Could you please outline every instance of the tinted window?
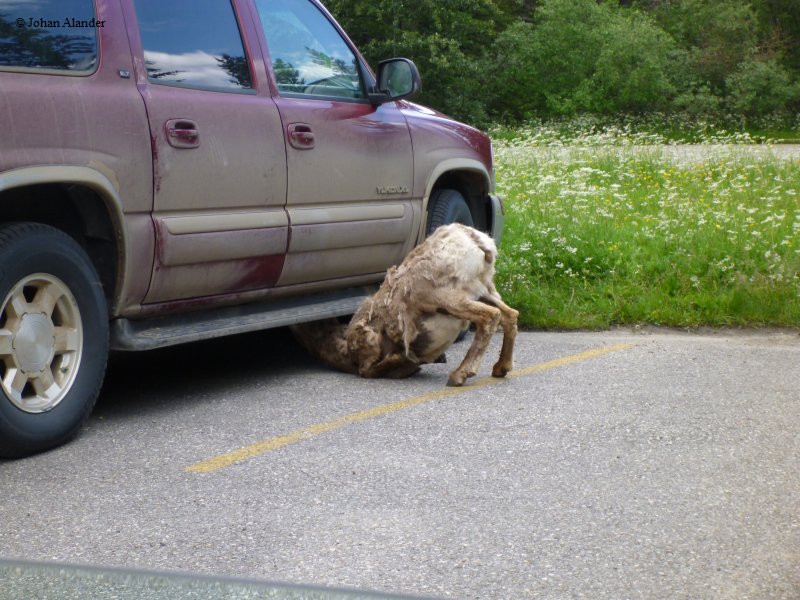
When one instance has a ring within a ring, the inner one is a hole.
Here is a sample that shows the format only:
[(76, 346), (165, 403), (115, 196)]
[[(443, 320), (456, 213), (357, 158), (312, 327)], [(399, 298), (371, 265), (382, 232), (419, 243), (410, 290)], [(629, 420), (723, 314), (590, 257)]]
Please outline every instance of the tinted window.
[(11, 67), (37, 69), (50, 69), (79, 72), (93, 71), (97, 63), (97, 25), (93, 0), (0, 0), (0, 67)]
[(205, 89), (228, 91), (252, 89), (252, 80), (241, 37), (231, 3), (218, 0), (136, 0), (136, 7), (148, 76), (151, 82)]
[(343, 98), (365, 98), (360, 76), (359, 64), (356, 57), (332, 23), (309, 0), (257, 0), (256, 4), (269, 48), (273, 69), (279, 90), (287, 95), (320, 96)]

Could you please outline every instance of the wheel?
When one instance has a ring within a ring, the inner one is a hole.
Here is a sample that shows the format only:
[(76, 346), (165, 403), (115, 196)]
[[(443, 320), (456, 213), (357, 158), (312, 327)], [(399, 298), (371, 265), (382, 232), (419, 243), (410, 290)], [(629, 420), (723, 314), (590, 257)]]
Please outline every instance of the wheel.
[(461, 223), (472, 227), (474, 224), (470, 210), (464, 198), (458, 191), (451, 189), (437, 189), (431, 195), (428, 210), (428, 221), (426, 231), (426, 237), (430, 235), (434, 230), (443, 225), (454, 223)]
[(0, 457), (13, 458), (22, 457), (60, 445), (73, 437), (89, 415), (95, 403), (105, 371), (108, 353), (108, 319), (106, 303), (99, 278), (88, 256), (74, 240), (57, 229), (34, 223), (13, 223), (0, 226), (0, 385)]

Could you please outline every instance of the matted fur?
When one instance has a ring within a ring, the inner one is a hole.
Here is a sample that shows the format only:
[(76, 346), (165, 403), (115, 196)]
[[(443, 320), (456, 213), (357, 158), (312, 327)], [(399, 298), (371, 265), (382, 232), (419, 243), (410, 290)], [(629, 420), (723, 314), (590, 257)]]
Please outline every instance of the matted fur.
[(505, 304), (493, 284), (497, 251), (494, 241), (484, 233), (460, 224), (451, 224), (439, 228), (408, 255), (401, 265), (390, 268), (377, 293), (365, 300), (347, 326), (333, 319), (293, 326), (292, 331), (303, 346), (322, 361), (338, 369), (370, 378), (376, 377), (399, 378), (414, 374), (423, 364), (442, 361), (444, 352), (451, 346), (469, 321), (477, 327), (474, 339), (461, 364), (450, 375), (448, 385), (462, 386), (467, 378), (476, 374), (493, 334), (500, 324), (504, 334), (500, 356), (491, 373), (494, 377), (504, 377), (512, 367), (518, 312)]

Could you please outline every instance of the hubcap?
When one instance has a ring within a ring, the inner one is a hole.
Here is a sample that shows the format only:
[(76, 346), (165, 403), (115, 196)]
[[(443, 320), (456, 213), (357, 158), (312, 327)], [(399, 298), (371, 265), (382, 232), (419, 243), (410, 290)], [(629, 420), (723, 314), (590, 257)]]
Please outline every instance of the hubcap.
[(20, 409), (29, 413), (41, 413), (51, 410), (63, 400), (74, 382), (79, 368), (83, 345), (83, 332), (79, 308), (77, 302), (67, 286), (57, 277), (47, 274), (35, 274), (22, 279), (8, 294), (0, 309), (0, 386), (8, 399)]
[(41, 372), (52, 360), (55, 347), (55, 329), (51, 320), (47, 315), (41, 313), (37, 314), (25, 314), (21, 320), (18, 332), (14, 337), (13, 346), (17, 364), (24, 373), (32, 373)]

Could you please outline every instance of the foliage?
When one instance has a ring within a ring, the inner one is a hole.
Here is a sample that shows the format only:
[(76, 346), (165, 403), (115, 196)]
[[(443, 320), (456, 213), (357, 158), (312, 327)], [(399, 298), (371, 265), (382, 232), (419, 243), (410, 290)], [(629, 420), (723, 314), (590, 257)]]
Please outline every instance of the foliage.
[(489, 70), (496, 73), (497, 94), (493, 96), (495, 112), (518, 118), (538, 114), (573, 114), (577, 112), (611, 113), (618, 112), (639, 112), (666, 108), (668, 101), (675, 93), (673, 66), (679, 58), (680, 51), (672, 38), (656, 27), (646, 15), (637, 12), (613, 10), (608, 6), (580, 0), (543, 0), (533, 24), (520, 22), (508, 28), (498, 39), (495, 45), (494, 65)]
[[(509, 15), (504, 14), (493, 0), (372, 0), (368, 1), (330, 0), (325, 4), (342, 24), (369, 62), (374, 66), (381, 60), (395, 56), (405, 56), (413, 59), (423, 75), (423, 92), (418, 100), (461, 119), (482, 120), (486, 100), (483, 96), (488, 77), (481, 69), (480, 60), (486, 47), (490, 45), (497, 33), (514, 19)], [(507, 1), (503, 4), (508, 8), (517, 3)]]
[(702, 116), (716, 115), (723, 109), (737, 111), (750, 118), (772, 111), (791, 113), (800, 109), (797, 87), (800, 76), (800, 13), (794, 0), (434, 0), (326, 0), (326, 4), (372, 64), (392, 56), (407, 56), (417, 63), (425, 81), (419, 101), (457, 117), (482, 125), (499, 120), (517, 122), (533, 118), (589, 112), (597, 113), (679, 111)]
[(674, 95), (675, 89), (671, 67), (679, 52), (674, 42), (667, 34), (655, 27), (645, 15), (633, 12), (626, 13), (614, 12), (603, 31), (604, 41), (598, 53), (592, 76), (585, 85), (587, 97), (583, 108), (588, 111), (601, 113), (618, 112), (639, 112), (665, 108), (670, 97)]
[(796, 0), (762, 0), (753, 2), (754, 9), (758, 18), (761, 48), (771, 56), (779, 59), (784, 66), (795, 74), (800, 73), (800, 11)]
[(723, 90), (726, 75), (732, 72), (756, 48), (756, 22), (755, 15), (749, 3), (738, 0), (678, 0), (670, 3), (662, 3), (651, 13), (662, 28), (675, 39), (690, 55), (690, 70), (687, 74), (697, 81), (708, 85), (717, 94)]
[[(603, 6), (581, 0), (545, 0), (536, 13), (535, 26), (531, 28), (532, 35), (530, 42), (532, 53), (528, 67), (534, 72), (539, 83), (538, 93), (543, 97), (542, 106), (547, 112), (557, 114), (572, 114), (588, 100), (586, 92), (582, 93), (581, 87), (590, 84), (596, 59), (604, 44), (604, 32), (609, 22), (609, 13)], [(502, 67), (502, 63), (497, 65), (498, 70)]]
[(726, 79), (726, 84), (730, 105), (733, 111), (744, 114), (753, 115), (762, 115), (774, 112), (782, 108), (792, 101), (800, 99), (800, 84), (791, 81), (791, 77), (787, 69), (783, 67), (775, 60), (760, 60), (752, 58), (745, 61), (739, 66), (738, 70)]
[(520, 20), (501, 33), (494, 45), (494, 55), (488, 65), (486, 70), (495, 74), (490, 85), (491, 93), (488, 100), (491, 111), (505, 120), (518, 121), (531, 119), (546, 103), (546, 91), (542, 87), (533, 47), (534, 27), (530, 24)]

